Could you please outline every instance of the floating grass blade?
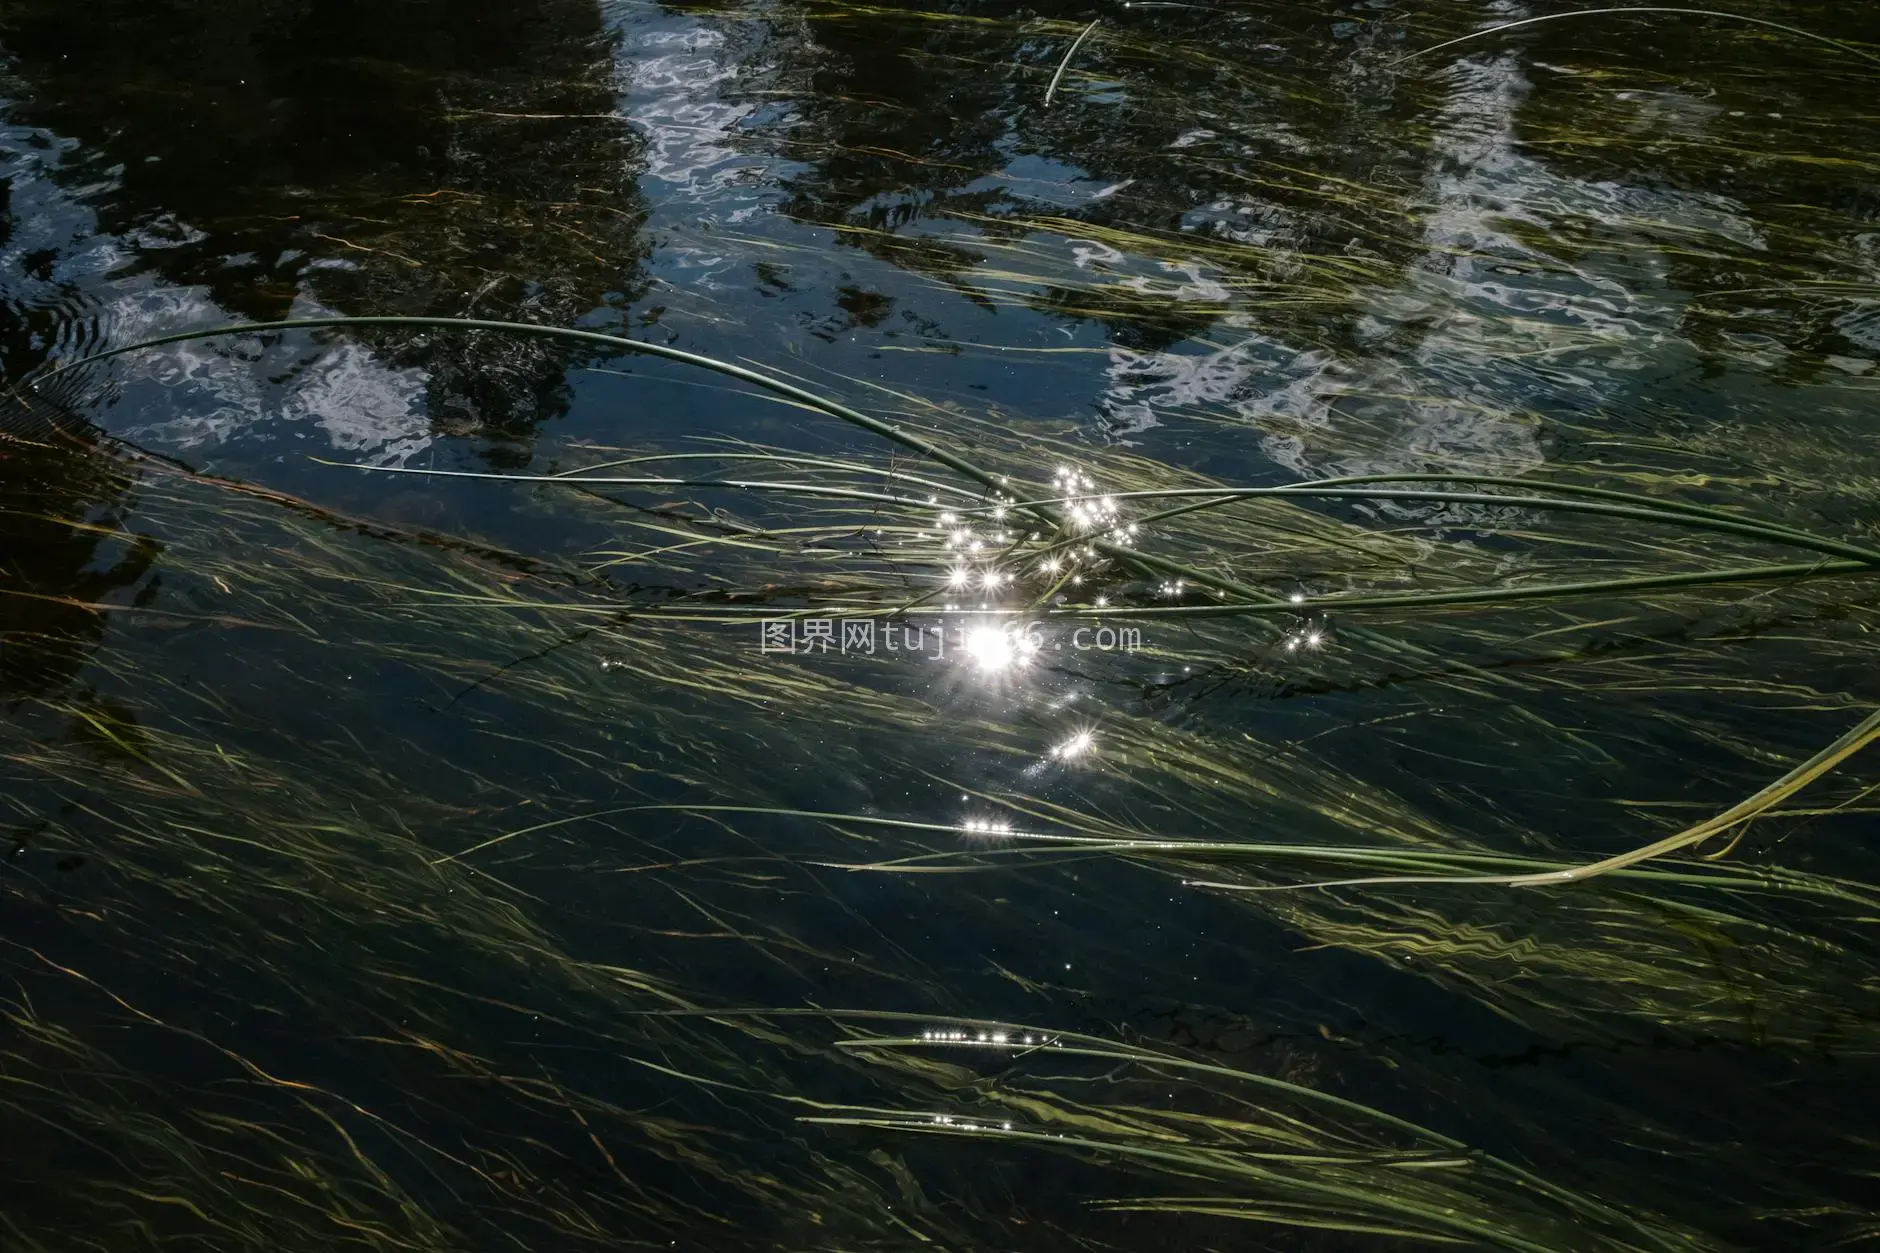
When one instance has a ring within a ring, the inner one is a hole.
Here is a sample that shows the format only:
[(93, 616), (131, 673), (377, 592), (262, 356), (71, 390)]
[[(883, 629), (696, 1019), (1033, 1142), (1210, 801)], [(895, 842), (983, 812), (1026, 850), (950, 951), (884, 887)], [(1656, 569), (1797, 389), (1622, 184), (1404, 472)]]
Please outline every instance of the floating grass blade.
[(1617, 6), (1582, 10), (1529, 17), (1467, 34), (1400, 57), (1390, 63), (1394, 66), (1468, 42), (1516, 29), (1562, 20), (1633, 13), (1667, 14), (1716, 18), (1756, 25), (1817, 42), (1880, 65), (1880, 57), (1832, 38), (1796, 27), (1754, 16), (1717, 10), (1664, 6)]
[(1050, 108), (1061, 80), (1077, 51), (1099, 24), (1100, 19), (1093, 19), (1081, 32), (1070, 46), (1049, 83), (1043, 102), (1045, 108)]

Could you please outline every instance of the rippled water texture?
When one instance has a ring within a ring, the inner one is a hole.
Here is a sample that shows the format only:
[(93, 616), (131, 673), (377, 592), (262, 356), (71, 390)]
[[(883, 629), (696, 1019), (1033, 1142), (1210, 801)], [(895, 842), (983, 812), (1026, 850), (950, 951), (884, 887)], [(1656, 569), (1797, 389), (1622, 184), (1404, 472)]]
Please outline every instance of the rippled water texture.
[[(1880, 8), (1819, 0), (1743, 0), (1729, 12), (1587, 13), (1437, 45), (1567, 8), (1507, 2), (953, 4), (556, 0), (0, 1), (0, 1045), (0, 1250), (43, 1253), (729, 1249), (1811, 1250), (1871, 1241), (1880, 997), (1872, 714), (1880, 563)], [(98, 351), (229, 323), (379, 316), (582, 327), (695, 359), (502, 330), (404, 322), (184, 339), (74, 366)], [(1688, 832), (1666, 855), (1564, 885), (1494, 881), (1574, 870)], [(1221, 496), (1342, 476), (1434, 476), (1323, 496)]]

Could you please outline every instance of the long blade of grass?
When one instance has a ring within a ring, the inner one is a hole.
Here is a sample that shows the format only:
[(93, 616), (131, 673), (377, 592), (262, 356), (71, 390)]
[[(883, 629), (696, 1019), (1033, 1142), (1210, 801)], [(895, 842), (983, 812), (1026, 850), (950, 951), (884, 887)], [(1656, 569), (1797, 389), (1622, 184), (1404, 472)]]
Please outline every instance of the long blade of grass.
[(1099, 24), (1100, 19), (1093, 19), (1082, 31), (1070, 46), (1048, 85), (1043, 102), (1045, 108), (1050, 108), (1061, 80), (1077, 51)]
[(1405, 55), (1389, 63), (1394, 66), (1474, 40), (1528, 26), (1567, 19), (1631, 13), (1655, 13), (1718, 18), (1762, 26), (1823, 44), (1880, 65), (1880, 57), (1840, 41), (1800, 28), (1763, 18), (1725, 11), (1669, 6), (1616, 6), (1536, 16), (1498, 25), (1458, 37)]
[(1721, 814), (1651, 844), (1600, 861), (1567, 869), (1534, 874), (1466, 876), (1392, 876), (1286, 885), (1240, 885), (1190, 880), (1190, 885), (1242, 891), (1284, 891), (1308, 888), (1426, 884), (1484, 884), (1514, 887), (1560, 886), (1595, 878), (1700, 843), (1757, 817), (1824, 775), (1880, 737), (1880, 710), (1876, 710), (1825, 748), (1771, 784)]

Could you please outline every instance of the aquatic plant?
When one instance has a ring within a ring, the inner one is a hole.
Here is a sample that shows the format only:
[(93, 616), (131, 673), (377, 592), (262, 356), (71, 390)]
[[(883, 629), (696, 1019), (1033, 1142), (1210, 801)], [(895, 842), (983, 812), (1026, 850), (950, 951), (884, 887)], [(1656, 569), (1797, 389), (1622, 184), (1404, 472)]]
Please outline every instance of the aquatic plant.
[[(404, 362), (475, 336), (592, 378), (636, 360), (636, 387), (687, 387), (736, 407), (732, 432), (623, 425), (619, 439), (554, 442), (544, 473), (318, 464), (298, 494), (205, 473), (39, 407), (5, 430), (0, 526), (74, 556), (86, 580), (4, 587), (0, 795), (8, 858), (0, 1122), (33, 1129), (32, 1192), (0, 1206), (8, 1246), (39, 1250), (720, 1246), (1134, 1249), (1177, 1217), (1198, 1247), (1240, 1247), (1250, 1221), (1335, 1248), (1396, 1240), (1530, 1250), (1812, 1247), (1873, 1230), (1857, 1087), (1880, 1052), (1871, 807), (1876, 591), (1870, 381), (1823, 363), (1876, 290), (1851, 261), (1847, 186), (1866, 176), (1852, 119), (1678, 137), (1637, 180), (1612, 172), (1656, 143), (1591, 55), (1547, 55), (1562, 83), (1519, 118), (1566, 188), (1693, 183), (1752, 159), (1762, 188), (1723, 234), (1646, 199), (1502, 224), (1526, 250), (1442, 236), (1426, 203), (1448, 81), (1405, 73), (1399, 54), (1482, 24), (1472, 5), (1385, 14), (1338, 44), (1310, 6), (1133, 6), (1094, 25), (987, 12), (828, 4), (801, 11), (823, 46), (863, 64), (889, 47), (964, 101), (899, 100), (900, 64), (869, 91), (807, 91), (777, 145), (802, 166), (789, 209), (828, 234), (759, 240), (766, 261), (824, 265), (829, 239), (909, 285), (1070, 328), (1042, 342), (957, 343), (932, 330), (881, 346), (933, 369), (862, 376), (775, 351), (762, 367), (612, 333), (495, 319), (334, 317), (194, 329), (69, 357), (33, 381), (74, 418), (136, 404), (163, 349), (340, 338)], [(1747, 369), (1766, 318), (1802, 326), (1759, 411), (1690, 414), (1697, 397), (1646, 387), (1580, 404), (1572, 365), (1661, 330), (1486, 301), (1465, 266), (1490, 260), (1598, 290), (1635, 250), (1677, 270), (1679, 331), (1711, 369)], [(1099, 351), (1133, 381), (1189, 353), (1243, 374), (1327, 359), (1325, 427), (1249, 405), (1229, 386), (1116, 385), (1117, 408), (1152, 394), (1163, 443), (1112, 418), (994, 403), (948, 378), (975, 358), (1084, 363)], [(1085, 197), (958, 192), (1004, 159), (973, 126), (995, 108), (1025, 143), (1081, 164)], [(1467, 408), (1548, 455), (1393, 444), (1422, 414)], [(959, 647), (916, 666), (842, 645), (841, 623), (951, 630)], [(1809, 93), (1847, 97), (1870, 72), (1809, 42)], [(1304, 450), (1270, 477), (1205, 472), (1263, 440)], [(831, 624), (824, 649), (763, 653), (759, 624)], [(670, 292), (670, 317), (749, 318), (704, 287)], [(1530, 31), (1629, 44), (1624, 25), (1546, 20)], [(426, 527), (411, 502), (454, 491), (477, 507)], [(868, 216), (866, 204), (932, 191), (912, 225)], [(759, 66), (785, 31), (734, 7)], [(1141, 631), (1136, 650), (1075, 647), (1097, 629)], [(358, 236), (409, 259), (422, 227)], [(1361, 337), (1450, 328), (1392, 353)], [(1354, 80), (1408, 106), (1382, 122)], [(1196, 187), (1266, 214), (1196, 209)], [(1626, 89), (1676, 74), (1627, 65)]]

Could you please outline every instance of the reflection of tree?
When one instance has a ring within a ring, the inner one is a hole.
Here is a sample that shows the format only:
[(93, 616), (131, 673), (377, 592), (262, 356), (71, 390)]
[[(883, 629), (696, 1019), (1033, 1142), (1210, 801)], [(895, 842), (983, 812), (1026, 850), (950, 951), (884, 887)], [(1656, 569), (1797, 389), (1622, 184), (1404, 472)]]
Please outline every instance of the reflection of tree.
[[(85, 607), (141, 584), (153, 566), (158, 550), (149, 542), (127, 546), (107, 539), (110, 519), (121, 507), (128, 480), (95, 455), (89, 431), (50, 404), (9, 391), (0, 392), (0, 705), (9, 706), (23, 698), (51, 696), (71, 681), (104, 632), (106, 615)], [(0, 381), (13, 381), (43, 362), (47, 344), (55, 341), (59, 311), (56, 301), (21, 301), (0, 299)], [(0, 182), (0, 254), (14, 242), (19, 224), (10, 181)], [(44, 283), (54, 258), (33, 253), (23, 259), (29, 279)]]
[[(1306, 5), (1108, 8), (1048, 111), (1043, 89), (1078, 28), (1096, 13), (1086, 5), (1043, 4), (1016, 18), (1005, 4), (920, 0), (894, 9), (778, 4), (765, 10), (764, 35), (732, 40), (752, 99), (791, 101), (764, 142), (803, 168), (785, 182), (787, 212), (901, 267), (976, 295), (967, 281), (1027, 219), (1129, 233), (1125, 250), (1139, 259), (1203, 254), (1262, 333), (1300, 348), (1376, 355), (1375, 325), (1358, 341), (1369, 293), (1401, 284), (1413, 266), (1468, 280), (1471, 245), (1432, 237), (1422, 219), (1446, 195), (1472, 199), (1486, 222), (1497, 194), (1512, 206), (1547, 189), (1470, 179), (1432, 131), (1479, 123), (1552, 176), (1573, 182), (1740, 201), (1768, 248), (1693, 244), (1685, 225), (1645, 235), (1681, 291), (1741, 293), (1725, 301), (1743, 329), (1782, 333), (1832, 351), (1834, 341), (1820, 311), (1785, 304), (1774, 327), (1750, 315), (1772, 281), (1808, 280), (1847, 266), (1875, 218), (1857, 109), (1870, 68), (1851, 57), (1718, 21), (1596, 17), (1495, 36), (1402, 69), (1385, 69), (1390, 56), (1506, 20), (1497, 7), (1471, 0), (1348, 22)], [(1219, 311), (1145, 292), (1081, 290), (1040, 272), (1034, 308), (1104, 322), (1128, 347), (1153, 352), (1207, 329)], [(1577, 233), (1589, 249), (1638, 246), (1637, 223), (1585, 223), (1568, 214), (1524, 243), (1540, 262), (1571, 253)], [(1880, 40), (1880, 9), (1836, 16), (1836, 37)], [(1502, 61), (1520, 90), (1478, 118)], [(667, 7), (707, 17), (721, 5), (668, 0)], [(1607, 216), (1619, 222), (1653, 209), (1616, 203)], [(982, 237), (967, 230), (931, 230), (944, 218), (971, 220)], [(1700, 340), (1718, 327), (1700, 316), (1687, 330)], [(1521, 237), (1523, 214), (1490, 225)]]
[[(299, 298), (346, 313), (464, 313), (564, 323), (637, 294), (642, 258), (636, 139), (615, 113), (612, 46), (593, 0), (425, 0), (385, 5), (353, 0), (150, 6), (111, 0), (92, 6), (25, 0), (0, 15), (14, 93), (9, 119), (76, 142), (77, 148), (45, 167), (129, 255), (119, 279), (147, 273), (171, 285), (199, 288), (229, 312), (253, 318), (284, 317)], [(115, 599), (147, 580), (155, 552), (139, 547), (116, 552), (88, 526), (117, 510), (126, 484), (80, 433), (50, 434), (46, 414), (6, 411), (0, 427), (0, 694), (43, 695), (69, 680), (97, 640), (105, 617), (81, 605)], [(432, 419), (513, 446), (563, 405), (565, 352), (492, 337), (380, 340), (394, 360), (424, 367)], [(34, 289), (0, 308), (0, 370), (13, 381), (43, 362), (51, 344), (84, 340), (68, 326), (84, 302), (53, 280), (59, 251), (28, 254), (7, 281)], [(0, 182), (0, 244), (14, 233), (17, 196)]]
[(139, 585), (150, 572), (160, 551), (153, 541), (125, 545), (106, 536), (129, 482), (95, 454), (88, 440), (54, 430), (51, 414), (26, 410), (18, 396), (0, 396), (0, 516), (0, 703), (51, 695), (71, 681), (103, 635), (108, 615), (90, 607)]
[[(795, 164), (783, 210), (886, 262), (995, 308), (1003, 300), (1105, 330), (1111, 373), (1099, 410), (1105, 430), (1124, 433), (1178, 415), (1257, 426), (1266, 455), (1296, 474), (1447, 466), (1518, 472), (1543, 458), (1529, 412), (1587, 415), (1637, 407), (1662, 387), (1621, 344), (1669, 363), (1694, 346), (1710, 370), (1748, 371), (1787, 380), (1866, 368), (1880, 342), (1880, 245), (1862, 112), (1872, 67), (1847, 55), (1719, 20), (1607, 15), (1505, 32), (1398, 67), (1393, 58), (1509, 18), (1486, 0), (1369, 8), (1361, 22), (1305, 6), (1043, 6), (1023, 11), (973, 0), (848, 7), (779, 1), (758, 22), (736, 9), (738, 87), (774, 121), (749, 136)], [(1094, 15), (1102, 18), (1046, 110), (1044, 88), (1077, 32)], [(1863, 10), (1828, 33), (1857, 40), (1880, 39), (1880, 9)], [(665, 7), (704, 17), (729, 12), (722, 4), (666, 0)]]
[[(1696, 297), (1681, 329), (1713, 361), (1729, 355), (1730, 334), (1769, 336), (1794, 351), (1777, 372), (1790, 376), (1816, 371), (1821, 354), (1859, 351), (1835, 324), (1849, 306), (1837, 299), (1837, 280), (1863, 281), (1869, 293), (1880, 274), (1880, 250), (1865, 248), (1879, 219), (1870, 118), (1848, 103), (1872, 95), (1872, 65), (1825, 47), (1723, 21), (1631, 19), (1558, 23), (1532, 27), (1513, 42), (1534, 84), (1515, 119), (1519, 139), (1554, 171), (1594, 187), (1644, 189), (1690, 206), (1700, 223), (1660, 225), (1641, 214), (1624, 223), (1568, 218), (1535, 247), (1557, 255), (1636, 247), (1636, 232), (1653, 241), (1671, 286)], [(1880, 8), (1855, 6), (1833, 10), (1833, 23), (1802, 21), (1834, 37), (1870, 47), (1880, 39)]]
[[(957, 218), (973, 221), (991, 246), (1014, 236), (1000, 223), (1044, 215), (1101, 229), (1118, 228), (1178, 256), (1190, 240), (1207, 243), (1211, 261), (1246, 289), (1291, 282), (1300, 253), (1342, 256), (1360, 241), (1373, 265), (1407, 265), (1419, 249), (1402, 229), (1403, 199), (1389, 189), (1415, 186), (1415, 153), (1361, 106), (1318, 88), (1348, 50), (1320, 13), (1264, 8), (1260, 16), (1167, 9), (1106, 13), (1101, 34), (1084, 45), (1057, 107), (1044, 110), (1041, 99), (1058, 59), (1089, 14), (1087, 6), (1050, 4), (1017, 21), (1007, 5), (967, 1), (906, 5), (898, 15), (878, 9), (772, 13), (769, 40), (738, 50), (752, 71), (741, 79), (754, 96), (789, 95), (793, 106), (767, 143), (807, 170), (785, 182), (791, 216), (838, 228), (838, 237), (892, 263), (956, 287), (992, 253), (959, 233), (944, 241), (921, 233), (922, 221)], [(1125, 290), (1097, 295), (1058, 289), (1038, 298), (1038, 308), (1104, 322), (1136, 348), (1159, 349), (1203, 330), (1219, 316)], [(1029, 162), (1047, 178), (1077, 179), (1084, 189), (1074, 207), (1030, 193), (1022, 180), (1004, 176)], [(1128, 80), (1116, 99), (1089, 98), (1071, 85), (1086, 73)], [(1338, 333), (1338, 315), (1294, 305), (1289, 316), (1313, 322), (1311, 339)], [(667, 7), (706, 14), (712, 5), (669, 3)], [(1287, 61), (1287, 78), (1266, 72), (1278, 60)], [(1106, 185), (1121, 189), (1101, 198), (1089, 194)]]
[[(106, 188), (86, 194), (102, 229), (134, 245), (133, 269), (204, 289), (222, 307), (255, 318), (282, 317), (300, 295), (345, 313), (471, 314), (564, 323), (637, 294), (644, 251), (637, 186), (638, 141), (616, 113), (612, 44), (594, 0), (415, 0), (389, 5), (350, 0), (152, 6), (115, 0), (89, 6), (31, 0), (8, 7), (0, 32), (30, 95), (14, 116), (81, 144), (65, 175), (68, 185)], [(562, 353), (541, 345), (493, 340), (385, 341), (395, 357), (427, 368), (432, 418), (514, 440), (563, 406)]]

